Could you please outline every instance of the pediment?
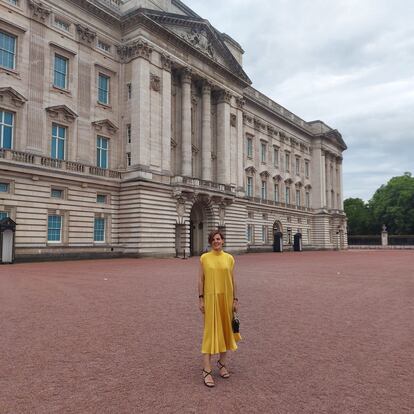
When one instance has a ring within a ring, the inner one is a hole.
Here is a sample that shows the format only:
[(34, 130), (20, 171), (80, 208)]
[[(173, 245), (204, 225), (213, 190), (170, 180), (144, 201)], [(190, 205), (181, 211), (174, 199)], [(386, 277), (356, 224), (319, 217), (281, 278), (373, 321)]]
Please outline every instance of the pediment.
[(112, 134), (116, 133), (118, 129), (118, 127), (108, 119), (102, 119), (104, 120), (100, 120), (92, 122), (92, 124), (98, 132), (107, 131), (107, 133)]
[(336, 145), (340, 147), (342, 150), (346, 150), (347, 148), (347, 146), (338, 130), (334, 129), (336, 130), (332, 130), (324, 134), (326, 138), (327, 138)]
[(269, 172), (265, 170), (266, 171), (262, 171), (260, 174), (261, 177), (266, 179), (270, 176)]
[(56, 119), (60, 117), (66, 120), (67, 121), (71, 121), (75, 120), (78, 116), (75, 112), (65, 105), (59, 105), (55, 106), (51, 106), (44, 109), (49, 113), (51, 117)]
[(17, 107), (21, 107), (27, 100), (24, 96), (11, 87), (1, 87), (0, 90), (0, 102), (4, 103), (3, 102), (8, 99), (10, 100), (11, 104)]
[(169, 33), (169, 38), (182, 42), (188, 47), (204, 56), (204, 57), (228, 70), (233, 75), (237, 77), (246, 84), (250, 85), (251, 81), (240, 65), (230, 51), (223, 40), (221, 33), (216, 30), (209, 22), (197, 16), (187, 16), (150, 10), (142, 10), (141, 12), (145, 14), (145, 17), (151, 20)]
[(283, 177), (279, 174), (277, 174), (273, 176), (273, 180), (274, 180), (279, 182), (283, 180)]
[(258, 171), (252, 166), (250, 166), (245, 169), (245, 170), (247, 174), (255, 175), (254, 174)]

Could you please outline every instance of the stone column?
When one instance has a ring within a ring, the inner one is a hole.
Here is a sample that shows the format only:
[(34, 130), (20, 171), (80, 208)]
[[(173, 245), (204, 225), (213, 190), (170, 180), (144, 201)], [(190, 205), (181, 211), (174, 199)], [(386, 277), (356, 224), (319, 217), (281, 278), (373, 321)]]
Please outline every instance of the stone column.
[(329, 209), (330, 207), (330, 187), (329, 182), (330, 184), (329, 175), (330, 177), (329, 160), (329, 156), (326, 154), (324, 158), (325, 158), (325, 164), (324, 168), (325, 172), (324, 177), (325, 175), (325, 207)]
[(152, 50), (149, 45), (141, 41), (139, 43), (130, 47), (130, 52), (135, 58), (132, 62), (132, 76), (131, 80), (133, 93), (132, 92), (131, 105), (131, 150), (132, 164), (142, 170), (149, 170), (150, 166), (150, 144), (149, 140), (150, 134), (150, 66), (149, 62)]
[(188, 68), (184, 68), (181, 74), (182, 94), (182, 136), (181, 145), (182, 155), (181, 160), (182, 168), (181, 172), (182, 176), (191, 177), (192, 173), (192, 153), (191, 130), (191, 70)]
[(224, 90), (219, 93), (217, 108), (217, 182), (223, 184), (230, 184), (230, 163), (231, 159), (230, 152), (230, 135), (231, 131), (230, 118), (230, 104), (232, 95), (227, 91)]
[(338, 161), (338, 186), (339, 202), (338, 209), (343, 210), (343, 186), (342, 167), (342, 158), (339, 158)]
[(211, 181), (212, 177), (211, 148), (212, 144), (211, 119), (211, 82), (205, 81), (202, 87), (202, 153), (202, 179), (204, 180)]
[(336, 171), (337, 166), (336, 162), (336, 158), (335, 155), (332, 159), (332, 178), (331, 176), (332, 183), (333, 197), (332, 204), (332, 208), (337, 209), (339, 209), (339, 206), (337, 204), (337, 198), (336, 196), (338, 192), (338, 185)]
[(243, 98), (236, 98), (237, 116), (236, 120), (237, 126), (237, 183), (238, 191), (245, 191), (244, 186), (244, 177), (245, 173), (244, 168), (244, 153), (245, 141), (243, 131), (243, 109), (245, 102)]
[(163, 70), (162, 75), (162, 142), (161, 149), (162, 153), (161, 165), (162, 173), (170, 175), (171, 173), (171, 138), (172, 134), (171, 125), (171, 107), (172, 103), (171, 88), (171, 59), (166, 55), (161, 55), (161, 61)]

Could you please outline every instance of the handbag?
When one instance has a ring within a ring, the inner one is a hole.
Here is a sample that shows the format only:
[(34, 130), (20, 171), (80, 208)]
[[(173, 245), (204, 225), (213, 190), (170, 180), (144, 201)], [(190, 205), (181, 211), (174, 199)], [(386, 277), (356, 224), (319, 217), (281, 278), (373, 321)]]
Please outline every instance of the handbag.
[(240, 322), (239, 317), (237, 313), (233, 313), (232, 325), (232, 329), (233, 333), (239, 333), (240, 327)]

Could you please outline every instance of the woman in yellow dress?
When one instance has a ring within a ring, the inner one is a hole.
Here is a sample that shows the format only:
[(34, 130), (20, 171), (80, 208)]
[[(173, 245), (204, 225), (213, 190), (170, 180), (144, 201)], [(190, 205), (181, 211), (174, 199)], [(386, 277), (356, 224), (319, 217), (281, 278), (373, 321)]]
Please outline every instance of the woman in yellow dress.
[(227, 350), (237, 350), (237, 341), (241, 339), (240, 334), (232, 332), (232, 323), (233, 313), (238, 311), (238, 302), (236, 286), (234, 278), (234, 257), (222, 250), (224, 239), (223, 235), (218, 229), (209, 234), (208, 241), (212, 248), (210, 252), (203, 254), (200, 259), (201, 264), (198, 285), (200, 310), (204, 315), (204, 331), (201, 351), (203, 355), (203, 376), (204, 384), (209, 387), (214, 387), (214, 381), (212, 375), (211, 356), (215, 354), (221, 354), (217, 363), (221, 378), (229, 378), (230, 374), (226, 366)]

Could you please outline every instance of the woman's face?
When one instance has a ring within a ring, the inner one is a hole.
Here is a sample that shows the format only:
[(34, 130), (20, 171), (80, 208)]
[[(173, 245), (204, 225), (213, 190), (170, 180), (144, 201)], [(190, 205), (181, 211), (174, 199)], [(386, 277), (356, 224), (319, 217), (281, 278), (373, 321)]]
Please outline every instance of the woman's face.
[(215, 234), (212, 240), (212, 243), (211, 243), (213, 250), (218, 251), (220, 251), (222, 248), (224, 241), (221, 237), (220, 234)]

